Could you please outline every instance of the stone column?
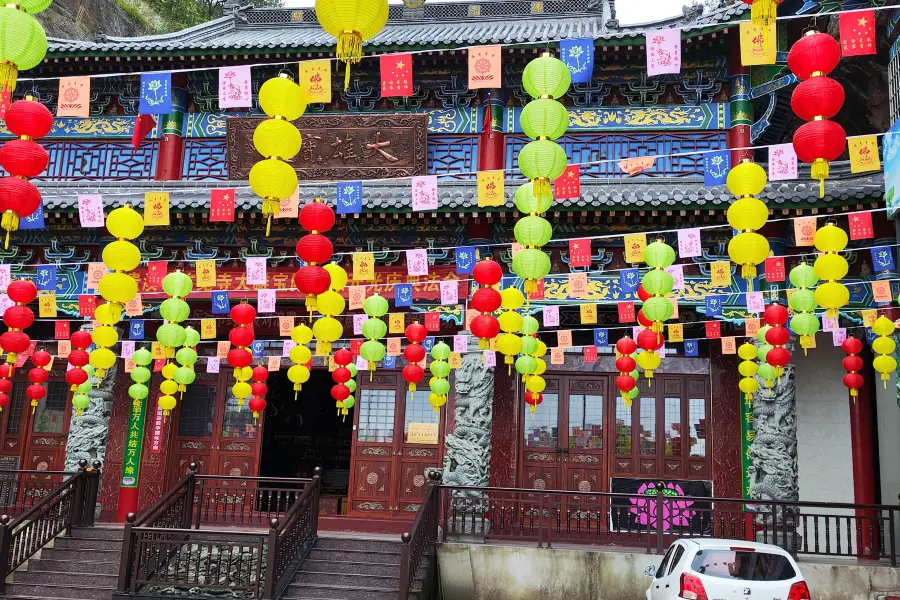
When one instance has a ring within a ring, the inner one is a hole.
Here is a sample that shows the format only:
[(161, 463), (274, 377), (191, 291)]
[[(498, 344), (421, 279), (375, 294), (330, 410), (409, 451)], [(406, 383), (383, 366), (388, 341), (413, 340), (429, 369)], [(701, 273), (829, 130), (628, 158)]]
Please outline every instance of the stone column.
[(446, 484), (469, 486), (487, 486), (489, 482), (491, 451), (492, 406), (494, 391), (494, 369), (483, 365), (481, 354), (465, 354), (462, 359), (462, 366), (454, 373), (456, 398), (454, 419), (455, 425), (453, 432), (445, 437), (446, 454), (442, 482)]

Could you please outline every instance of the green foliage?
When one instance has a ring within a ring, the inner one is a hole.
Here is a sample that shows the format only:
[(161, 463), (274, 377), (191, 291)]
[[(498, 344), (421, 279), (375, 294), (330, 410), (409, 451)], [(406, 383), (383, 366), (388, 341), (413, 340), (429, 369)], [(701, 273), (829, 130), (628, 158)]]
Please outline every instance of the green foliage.
[[(158, 14), (162, 25), (156, 29), (167, 32), (184, 29), (222, 16), (224, 12), (224, 6), (225, 0), (145, 0), (149, 7)], [(258, 8), (274, 8), (283, 6), (283, 0), (255, 0), (253, 4)], [(122, 3), (126, 0), (116, 0)]]
[(116, 5), (123, 10), (131, 21), (143, 29), (149, 31), (153, 31), (155, 28), (148, 18), (144, 11), (138, 6), (127, 0), (116, 0)]

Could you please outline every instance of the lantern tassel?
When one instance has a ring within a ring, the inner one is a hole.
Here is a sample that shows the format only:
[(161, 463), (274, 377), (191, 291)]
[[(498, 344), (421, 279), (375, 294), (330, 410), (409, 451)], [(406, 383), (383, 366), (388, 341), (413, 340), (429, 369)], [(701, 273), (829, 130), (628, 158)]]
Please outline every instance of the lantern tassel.
[(775, 0), (754, 0), (751, 6), (751, 19), (754, 24), (758, 26), (766, 26), (777, 17), (777, 10), (778, 2)]
[(820, 158), (814, 161), (811, 165), (811, 177), (819, 181), (820, 183), (820, 198), (824, 198), (825, 188), (824, 182), (829, 176), (829, 162)]
[(756, 265), (752, 264), (746, 264), (742, 266), (742, 278), (746, 280), (748, 288), (748, 292), (753, 292), (753, 280), (757, 277), (757, 272)]
[(338, 41), (336, 53), (337, 58), (346, 64), (344, 87), (345, 90), (349, 89), (350, 75), (350, 65), (356, 63), (361, 59), (363, 41), (361, 36), (358, 32), (352, 31), (344, 31), (338, 37)]
[(11, 210), (6, 210), (0, 220), (0, 225), (6, 231), (5, 242), (5, 248), (9, 248), (9, 243), (10, 233), (19, 229), (19, 216)]

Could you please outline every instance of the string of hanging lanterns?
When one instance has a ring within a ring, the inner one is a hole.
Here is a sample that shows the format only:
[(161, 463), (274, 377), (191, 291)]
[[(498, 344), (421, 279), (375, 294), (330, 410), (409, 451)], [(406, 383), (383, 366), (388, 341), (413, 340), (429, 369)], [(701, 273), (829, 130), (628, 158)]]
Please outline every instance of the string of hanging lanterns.
[(451, 352), (450, 347), (442, 341), (435, 344), (432, 348), (431, 353), (433, 360), (429, 366), (432, 376), (429, 382), (430, 393), (428, 397), (429, 403), (433, 406), (434, 412), (439, 412), (440, 408), (446, 404), (450, 389), (448, 378), (450, 372), (450, 368), (447, 362)]
[(847, 275), (849, 268), (847, 260), (839, 253), (846, 248), (848, 241), (847, 233), (830, 220), (825, 226), (817, 230), (814, 239), (814, 243), (817, 250), (822, 253), (816, 259), (813, 266), (816, 276), (825, 283), (818, 283), (814, 294), (816, 302), (822, 307), (826, 309), (826, 316), (830, 319), (837, 319), (841, 308), (849, 302), (849, 291), (846, 286), (838, 281)]
[(750, 341), (745, 341), (738, 349), (738, 355), (742, 361), (738, 367), (739, 372), (742, 378), (739, 383), (739, 388), (744, 394), (746, 403), (752, 403), (754, 393), (758, 392), (759, 386), (758, 382), (755, 376), (758, 371), (758, 365), (755, 359), (757, 358), (757, 348)]
[(304, 324), (299, 324), (292, 328), (291, 333), (291, 339), (295, 345), (289, 352), (289, 358), (294, 364), (289, 368), (287, 373), (288, 379), (292, 382), (295, 393), (295, 400), (302, 389), (302, 385), (308, 381), (310, 377), (309, 365), (311, 361), (311, 352), (307, 345), (312, 340), (313, 332), (309, 327)]
[(307, 204), (300, 210), (299, 221), (302, 228), (309, 232), (298, 240), (296, 247), (297, 255), (306, 264), (298, 269), (294, 276), (294, 283), (298, 290), (306, 296), (306, 306), (311, 313), (317, 306), (317, 296), (328, 291), (331, 283), (329, 273), (323, 266), (332, 258), (333, 246), (330, 240), (322, 234), (333, 227), (335, 220), (334, 211), (317, 197), (312, 203)]
[(878, 354), (873, 361), (873, 368), (881, 374), (881, 379), (886, 389), (891, 373), (897, 370), (897, 361), (892, 355), (896, 348), (896, 344), (893, 339), (893, 335), (895, 331), (895, 323), (883, 315), (877, 319), (871, 330), (878, 336), (872, 341), (872, 351)]
[(500, 325), (498, 319), (492, 314), (502, 306), (502, 295), (493, 287), (499, 284), (502, 278), (502, 270), (499, 264), (489, 259), (480, 260), (474, 267), (472, 274), (474, 280), (480, 287), (473, 294), (468, 304), (480, 314), (471, 320), (470, 329), (473, 335), (479, 339), (479, 349), (484, 350), (490, 348), (490, 341), (498, 336), (500, 331)]
[(427, 330), (425, 326), (416, 321), (406, 327), (404, 333), (408, 343), (403, 350), (403, 355), (408, 364), (403, 367), (402, 374), (404, 380), (408, 385), (408, 389), (411, 394), (415, 393), (417, 385), (424, 377), (424, 369), (418, 364), (425, 360), (426, 352), (424, 348), (421, 344), (427, 338)]
[(85, 384), (90, 386), (89, 379), (93, 371), (93, 367), (89, 365), (89, 355), (86, 350), (92, 343), (91, 334), (82, 330), (71, 333), (70, 339), (71, 349), (67, 358), (70, 367), (65, 374), (66, 381), (71, 385), (71, 390), (77, 392), (73, 395), (72, 404), (76, 411), (76, 414), (81, 415), (90, 405), (90, 398), (86, 395), (90, 388), (86, 390), (79, 388)]
[(815, 295), (811, 288), (816, 287), (819, 280), (814, 268), (804, 261), (791, 269), (789, 276), (790, 283), (794, 286), (795, 290), (788, 298), (789, 306), (795, 313), (790, 322), (790, 330), (799, 336), (800, 344), (806, 356), (808, 348), (813, 344), (815, 334), (819, 331), (820, 327), (819, 319), (814, 312), (817, 306)]
[(525, 321), (518, 311), (524, 305), (525, 299), (521, 291), (511, 286), (501, 291), (501, 307), (502, 311), (498, 319), (500, 330), (504, 332), (497, 340), (497, 350), (504, 355), (504, 361), (510, 374), (516, 355), (522, 352), (523, 346), (522, 338), (517, 335), (522, 329)]
[(771, 251), (768, 240), (757, 232), (765, 225), (768, 219), (768, 208), (764, 203), (755, 197), (763, 191), (767, 182), (765, 170), (756, 163), (745, 161), (730, 170), (726, 179), (726, 187), (738, 199), (729, 206), (726, 214), (728, 222), (738, 233), (729, 241), (727, 249), (731, 261), (742, 267), (741, 276), (747, 281), (748, 291), (753, 291), (753, 281), (757, 275), (757, 266), (765, 261)]
[(864, 378), (858, 373), (863, 369), (864, 365), (863, 360), (857, 355), (862, 351), (863, 347), (862, 342), (850, 334), (844, 341), (841, 346), (842, 350), (848, 355), (842, 360), (842, 366), (847, 372), (842, 381), (844, 385), (848, 388), (851, 398), (854, 402), (858, 394), (858, 389), (864, 385)]
[(387, 0), (315, 0), (315, 10), (317, 19), (323, 29), (337, 39), (336, 58), (346, 64), (345, 73), (344, 90), (349, 89), (350, 73), (350, 65), (358, 63), (362, 58), (364, 42), (373, 37), (382, 30), (387, 22), (389, 11)]
[(252, 387), (246, 382), (253, 376), (251, 367), (253, 356), (250, 348), (255, 338), (253, 325), (256, 315), (256, 309), (251, 305), (243, 302), (233, 306), (230, 312), (232, 320), (236, 326), (229, 331), (229, 339), (233, 347), (228, 353), (227, 358), (229, 364), (233, 369), (233, 377), (235, 381), (232, 387), (232, 394), (236, 398), (238, 406), (243, 405), (245, 400), (252, 394)]
[(363, 309), (368, 318), (362, 323), (362, 332), (366, 340), (360, 347), (360, 354), (368, 363), (368, 369), (371, 381), (378, 362), (384, 358), (386, 351), (384, 344), (379, 340), (387, 334), (387, 326), (381, 318), (389, 311), (389, 302), (377, 292), (363, 301)]
[(765, 342), (771, 347), (766, 354), (766, 363), (773, 367), (775, 376), (779, 382), (785, 368), (790, 362), (791, 356), (789, 351), (784, 346), (789, 342), (790, 334), (784, 326), (788, 319), (788, 311), (782, 304), (772, 303), (764, 310), (764, 321), (768, 327), (764, 335)]

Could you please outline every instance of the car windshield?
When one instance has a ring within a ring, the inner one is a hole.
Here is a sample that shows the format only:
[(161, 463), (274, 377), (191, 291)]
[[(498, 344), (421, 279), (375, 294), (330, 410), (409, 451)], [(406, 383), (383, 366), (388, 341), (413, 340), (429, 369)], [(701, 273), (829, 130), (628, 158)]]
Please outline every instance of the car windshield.
[(782, 581), (794, 578), (797, 574), (788, 558), (782, 555), (768, 553), (737, 550), (707, 550), (699, 552), (694, 558), (691, 567), (694, 572), (711, 577), (748, 581)]

